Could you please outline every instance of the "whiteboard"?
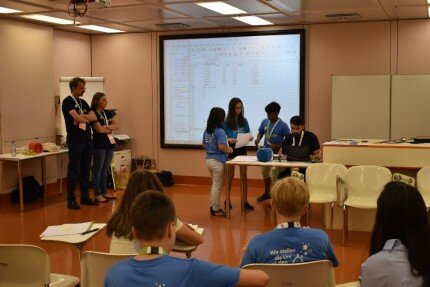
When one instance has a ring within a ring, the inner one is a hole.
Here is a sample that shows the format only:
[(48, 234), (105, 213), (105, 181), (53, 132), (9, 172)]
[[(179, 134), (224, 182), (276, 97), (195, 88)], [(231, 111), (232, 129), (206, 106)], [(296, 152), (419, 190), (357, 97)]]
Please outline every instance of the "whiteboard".
[(392, 110), (391, 137), (395, 139), (403, 137), (410, 138), (420, 136), (430, 136), (430, 75), (392, 75)]
[[(57, 130), (57, 135), (62, 135), (65, 140), (66, 135), (67, 135), (64, 118), (62, 113), (61, 106), (62, 102), (67, 96), (71, 95), (69, 84), (70, 80), (74, 77), (60, 77), (60, 106), (59, 110), (61, 114), (61, 124), (56, 124)], [(86, 90), (82, 98), (90, 105), (92, 100), (93, 96), (96, 92), (100, 92), (104, 93), (104, 77), (82, 77), (86, 82)]]
[(363, 76), (332, 76), (332, 106), (331, 129), (333, 139), (347, 138), (384, 139), (389, 138), (390, 126), (390, 75), (367, 75)]

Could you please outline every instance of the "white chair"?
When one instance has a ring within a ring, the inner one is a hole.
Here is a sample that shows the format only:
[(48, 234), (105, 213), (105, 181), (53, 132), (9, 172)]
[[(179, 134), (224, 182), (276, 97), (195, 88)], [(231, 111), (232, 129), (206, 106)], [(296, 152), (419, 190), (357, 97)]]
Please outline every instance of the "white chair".
[(430, 208), (430, 166), (426, 167), (424, 167), (419, 170), (417, 174), (417, 188), (421, 194), (425, 202), (426, 208), (427, 206), (427, 212)]
[(392, 180), (402, 182), (415, 187), (415, 184), (416, 180), (412, 177), (402, 174), (398, 173), (394, 173), (393, 176)]
[(110, 267), (114, 264), (118, 262), (129, 258), (136, 255), (128, 254), (118, 254), (88, 251), (83, 254), (80, 259), (81, 275), (81, 282), (80, 286), (84, 287), (103, 286), (106, 273)]
[(49, 257), (45, 250), (37, 246), (21, 244), (0, 244), (0, 286), (17, 287), (38, 287), (42, 286), (57, 287), (69, 287), (76, 286), (79, 282), (79, 278), (73, 276), (50, 273), (50, 262)]
[(341, 205), (343, 209), (343, 218), (344, 222), (343, 237), (343, 244), (345, 244), (346, 238), (348, 231), (348, 208), (351, 207), (365, 209), (377, 209), (377, 200), (385, 185), (392, 180), (392, 175), (390, 170), (384, 167), (376, 166), (353, 166), (348, 169), (345, 176), (346, 196), (345, 195), (346, 200)]
[(297, 287), (335, 287), (334, 270), (331, 262), (327, 260), (320, 260), (311, 262), (291, 264), (249, 264), (242, 267), (244, 269), (261, 270), (267, 273), (270, 279), (266, 287), (292, 286)]
[[(310, 195), (310, 203), (322, 203), (324, 208), (326, 203), (330, 203), (331, 205), (330, 229), (333, 230), (333, 217), (334, 205), (337, 200), (337, 191), (336, 178), (345, 176), (347, 169), (344, 165), (340, 164), (332, 163), (316, 163), (309, 166), (306, 170), (306, 183), (308, 187)], [(325, 207), (323, 213), (325, 216)]]

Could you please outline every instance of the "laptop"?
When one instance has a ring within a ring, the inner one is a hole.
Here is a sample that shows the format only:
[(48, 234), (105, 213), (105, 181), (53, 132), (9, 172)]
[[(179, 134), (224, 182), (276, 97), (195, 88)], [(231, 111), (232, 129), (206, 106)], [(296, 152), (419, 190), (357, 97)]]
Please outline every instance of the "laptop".
[(308, 146), (299, 146), (283, 145), (282, 152), (282, 154), (286, 155), (287, 161), (310, 161), (310, 147)]

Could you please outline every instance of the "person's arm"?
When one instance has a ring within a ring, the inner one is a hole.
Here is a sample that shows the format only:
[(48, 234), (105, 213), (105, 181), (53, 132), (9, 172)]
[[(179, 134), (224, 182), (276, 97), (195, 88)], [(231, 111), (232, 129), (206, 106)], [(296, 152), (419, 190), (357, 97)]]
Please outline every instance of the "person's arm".
[(82, 116), (86, 119), (91, 122), (93, 121), (97, 121), (97, 118), (95, 114), (91, 109), (87, 114), (83, 114)]
[(216, 135), (217, 144), (217, 148), (221, 151), (228, 154), (233, 152), (233, 150), (232, 148), (228, 146), (227, 136), (224, 130), (218, 130), (221, 132), (217, 132)]
[(256, 138), (254, 142), (257, 147), (258, 147), (259, 144), (263, 136), (263, 135), (262, 133), (258, 133)]
[(89, 123), (90, 121), (83, 116), (85, 115), (77, 114), (79, 113), (75, 110), (73, 109), (69, 111), (69, 113), (73, 118), (76, 123)]
[(116, 116), (112, 118), (110, 123), (108, 124), (107, 128), (111, 131), (115, 131), (119, 129), (119, 124), (117, 120), (117, 116)]
[(189, 227), (188, 224), (184, 223), (180, 229), (176, 231), (176, 238), (190, 245), (199, 245), (203, 243), (203, 239), (202, 235), (197, 232)]
[(233, 152), (233, 149), (225, 144), (218, 144), (218, 149), (223, 152), (225, 153), (229, 153), (228, 154)]
[(264, 272), (260, 270), (252, 270), (242, 269), (240, 270), (239, 279), (236, 285), (237, 286), (247, 286), (251, 287), (252, 286), (266, 286), (269, 281), (269, 276)]
[(102, 126), (98, 121), (96, 122), (92, 125), (94, 129), (95, 129), (97, 133), (106, 134), (110, 133), (110, 130), (106, 127), (108, 126)]

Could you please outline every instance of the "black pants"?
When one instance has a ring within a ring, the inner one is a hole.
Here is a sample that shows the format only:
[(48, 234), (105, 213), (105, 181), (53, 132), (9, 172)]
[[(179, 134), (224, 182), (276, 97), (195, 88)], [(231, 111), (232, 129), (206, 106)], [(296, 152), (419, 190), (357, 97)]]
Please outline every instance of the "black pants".
[(76, 198), (74, 193), (76, 186), (76, 181), (80, 173), (80, 179), (81, 199), (86, 199), (89, 195), (89, 184), (91, 164), (93, 148), (92, 142), (87, 143), (73, 144), (68, 144), (68, 148), (69, 162), (68, 166), (67, 183), (68, 201), (69, 203), (77, 199)]

